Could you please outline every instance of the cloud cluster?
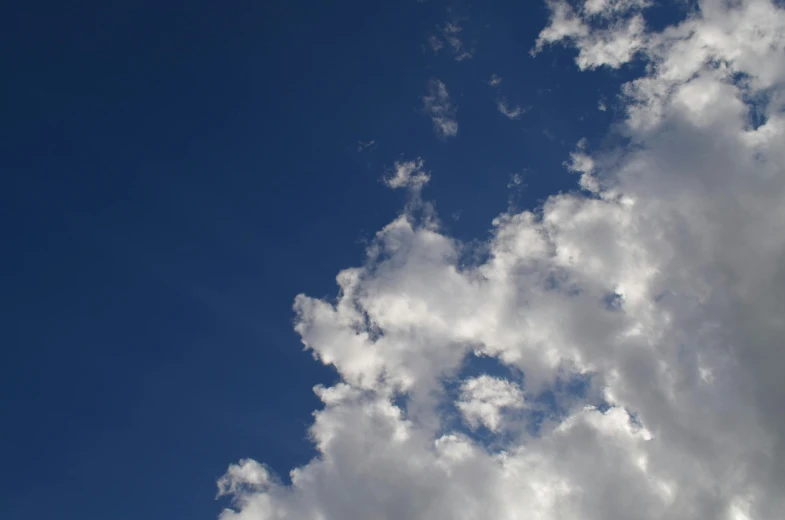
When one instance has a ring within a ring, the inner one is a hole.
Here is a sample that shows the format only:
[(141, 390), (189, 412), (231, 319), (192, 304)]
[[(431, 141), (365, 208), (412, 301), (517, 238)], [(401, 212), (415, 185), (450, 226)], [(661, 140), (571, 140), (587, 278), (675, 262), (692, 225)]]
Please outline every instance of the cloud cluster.
[(551, 14), (550, 24), (539, 35), (532, 53), (536, 55), (547, 45), (569, 39), (574, 42), (580, 53), (576, 61), (581, 69), (592, 69), (603, 65), (618, 67), (630, 61), (639, 52), (647, 48), (650, 34), (646, 32), (644, 18), (641, 11), (650, 4), (643, 0), (587, 0), (576, 10), (568, 0), (546, 0)]
[(422, 98), (424, 111), (431, 119), (435, 131), (438, 137), (442, 138), (453, 137), (457, 135), (458, 131), (458, 123), (456, 119), (457, 110), (451, 101), (450, 96), (445, 84), (441, 81), (437, 79), (431, 79), (427, 85), (428, 94)]
[(448, 47), (453, 56), (456, 61), (461, 61), (473, 58), (474, 54), (474, 50), (465, 46), (460, 36), (463, 30), (459, 22), (458, 18), (454, 16), (439, 28), (439, 36), (435, 35), (431, 35), (428, 39), (428, 43), (434, 53), (438, 53), (442, 48)]
[[(785, 59), (785, 10), (769, 0), (702, 0), (698, 11), (677, 25), (656, 33), (645, 30), (643, 1), (589, 0), (578, 10), (561, 0), (550, 0), (551, 21), (536, 45), (564, 42), (578, 47), (578, 67), (619, 66), (638, 55), (649, 62), (645, 75), (627, 84), (623, 90), (625, 148), (591, 151), (581, 144), (566, 165), (580, 175), (580, 192), (551, 196), (537, 212), (503, 213), (494, 222), (493, 236), (479, 251), (446, 235), (433, 218), (421, 223), (408, 211), (379, 231), (362, 266), (344, 270), (336, 277), (341, 293), (333, 302), (300, 295), (295, 300), (296, 330), (317, 359), (338, 369), (340, 383), (314, 389), (324, 404), (309, 431), (319, 456), (291, 472), (290, 486), (276, 481), (265, 466), (247, 459), (229, 468), (218, 489), (234, 501), (221, 520), (414, 519), (707, 519), (744, 520), (785, 518), (785, 376)], [(493, 359), (500, 369), (467, 376), (466, 369), (481, 359)], [(391, 184), (414, 183), (421, 164), (393, 174)], [(430, 106), (444, 106), (440, 101), (443, 84), (433, 83)]]

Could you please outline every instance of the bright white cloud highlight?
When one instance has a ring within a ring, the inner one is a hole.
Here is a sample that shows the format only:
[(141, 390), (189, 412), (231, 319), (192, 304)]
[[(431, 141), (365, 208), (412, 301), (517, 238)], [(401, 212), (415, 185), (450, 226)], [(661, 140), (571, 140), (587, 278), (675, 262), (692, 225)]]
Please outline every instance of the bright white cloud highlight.
[[(627, 23), (640, 15), (641, 1), (589, 1), (579, 10), (557, 0), (549, 3), (554, 16), (540, 37), (541, 45), (565, 42), (579, 48), (578, 67), (618, 66), (638, 55), (650, 62), (645, 76), (626, 84), (620, 103), (628, 112), (621, 130), (631, 144), (628, 148), (592, 151), (580, 145), (567, 163), (588, 191), (550, 196), (539, 212), (502, 213), (478, 263), (466, 263), (473, 248), (447, 236), (433, 219), (420, 223), (408, 211), (379, 231), (363, 264), (338, 274), (339, 295), (333, 302), (299, 295), (295, 303), (297, 333), (318, 359), (337, 368), (342, 382), (316, 390), (325, 407), (316, 413), (310, 432), (319, 456), (291, 472), (291, 486), (275, 482), (264, 467), (249, 460), (230, 467), (218, 490), (235, 499), (221, 520), (426, 519), (575, 520), (670, 519), (772, 519), (785, 517), (785, 376), (785, 88), (785, 11), (768, 0), (702, 0), (700, 13), (658, 34)], [(461, 378), (457, 395), (451, 394), (444, 381), (455, 380), (475, 353), (494, 358), (513, 375)], [(530, 405), (546, 394), (555, 403), (543, 420)], [(492, 433), (490, 441), (472, 429), (482, 424)], [(582, 391), (569, 389), (574, 380), (587, 381)], [(399, 177), (412, 180), (422, 164)], [(763, 114), (754, 125), (750, 114)]]
[[(576, 11), (567, 0), (546, 0), (551, 12), (550, 25), (540, 33), (532, 53), (536, 55), (547, 45), (566, 40), (573, 41), (580, 52), (576, 62), (581, 69), (591, 69), (601, 66), (618, 67), (632, 60), (635, 55), (646, 47), (648, 34), (645, 30), (644, 18), (640, 12), (641, 8), (647, 4), (636, 0), (620, 1), (602, 0), (596, 1), (588, 0), (580, 10)], [(598, 19), (606, 23), (597, 23)]]
[(523, 408), (524, 395), (516, 383), (493, 377), (486, 374), (478, 377), (465, 380), (461, 388), (461, 396), (457, 403), (457, 407), (461, 412), (465, 421), (472, 429), (476, 429), (480, 424), (494, 432), (498, 432), (501, 427), (503, 418), (503, 412), (513, 409)]
[(458, 131), (458, 123), (456, 119), (457, 110), (450, 100), (450, 96), (445, 84), (437, 79), (433, 79), (428, 82), (428, 94), (423, 97), (423, 107), (425, 112), (431, 119), (435, 131), (438, 137), (442, 138), (453, 137), (457, 135)]

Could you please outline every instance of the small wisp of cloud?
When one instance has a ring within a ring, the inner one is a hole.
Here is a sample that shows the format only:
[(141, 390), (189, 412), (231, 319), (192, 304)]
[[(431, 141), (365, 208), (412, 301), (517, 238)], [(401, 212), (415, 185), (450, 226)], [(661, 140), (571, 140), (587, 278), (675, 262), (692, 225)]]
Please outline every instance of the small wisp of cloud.
[(370, 151), (375, 149), (376, 147), (376, 141), (374, 140), (370, 140), (368, 141), (358, 141), (357, 150), (357, 152)]
[(439, 36), (435, 35), (431, 35), (428, 39), (428, 44), (433, 52), (437, 53), (442, 49), (447, 47), (456, 61), (463, 61), (474, 57), (474, 49), (465, 47), (460, 35), (464, 31), (457, 18), (453, 17), (442, 26), (438, 28)]
[(520, 106), (519, 104), (510, 103), (506, 97), (500, 94), (500, 86), (503, 78), (493, 73), (487, 83), (491, 87), (495, 89), (497, 93), (496, 100), (496, 106), (498, 111), (508, 119), (515, 120), (519, 119), (528, 109)]
[(427, 84), (428, 94), (422, 98), (424, 111), (431, 119), (434, 130), (439, 138), (455, 137), (458, 132), (458, 123), (456, 119), (457, 110), (450, 100), (450, 96), (445, 84), (441, 81), (437, 79), (431, 79)]
[(516, 120), (520, 118), (522, 114), (526, 112), (526, 109), (516, 104), (510, 104), (506, 98), (501, 97), (497, 99), (497, 108), (499, 112), (509, 119)]

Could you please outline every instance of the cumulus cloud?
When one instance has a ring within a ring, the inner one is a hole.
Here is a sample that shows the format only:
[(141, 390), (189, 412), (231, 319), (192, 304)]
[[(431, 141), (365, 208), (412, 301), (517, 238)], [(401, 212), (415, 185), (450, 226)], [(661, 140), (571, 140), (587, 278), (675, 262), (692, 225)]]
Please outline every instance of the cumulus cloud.
[(458, 123), (456, 119), (457, 110), (450, 100), (450, 96), (445, 84), (437, 79), (431, 79), (427, 84), (428, 94), (423, 99), (423, 107), (425, 112), (431, 119), (435, 131), (438, 137), (442, 138), (453, 137), (457, 135), (458, 131)]
[(532, 53), (536, 55), (547, 45), (566, 40), (574, 42), (579, 51), (576, 62), (581, 69), (591, 69), (601, 66), (618, 67), (632, 60), (635, 55), (646, 47), (648, 34), (645, 29), (644, 18), (640, 11), (649, 3), (636, 0), (587, 0), (580, 9), (576, 10), (567, 0), (546, 0), (551, 14), (549, 25), (539, 35)]
[[(657, 34), (635, 28), (634, 44), (622, 22), (640, 16), (641, 1), (588, 1), (578, 11), (562, 1), (551, 1), (552, 19), (540, 41), (576, 45), (578, 67), (618, 66), (638, 55), (650, 63), (644, 75), (625, 85), (619, 108), (626, 107), (624, 148), (592, 150), (583, 142), (566, 164), (586, 179), (588, 190), (551, 196), (538, 211), (505, 212), (493, 221), (493, 236), (474, 257), (474, 246), (449, 237), (432, 219), (421, 223), (409, 210), (379, 231), (363, 263), (338, 274), (339, 295), (333, 302), (299, 295), (295, 301), (296, 331), (318, 360), (335, 367), (342, 381), (315, 391), (324, 404), (309, 431), (319, 455), (291, 472), (291, 485), (273, 480), (265, 466), (246, 460), (230, 467), (218, 490), (234, 499), (221, 520), (364, 518), (455, 519), (770, 519), (785, 517), (785, 377), (785, 138), (785, 11), (768, 0), (703, 0), (696, 15)], [(465, 369), (478, 355), (498, 362), (500, 374), (464, 376)], [(527, 403), (550, 403), (545, 413)], [(447, 382), (459, 380), (457, 395)], [(475, 430), (484, 424), (491, 438)]]
[(499, 432), (503, 419), (503, 412), (511, 409), (522, 408), (524, 399), (523, 394), (517, 384), (512, 382), (485, 374), (478, 377), (468, 379), (463, 382), (460, 398), (457, 402), (457, 406), (468, 426), (475, 429), (481, 424), (494, 432)]

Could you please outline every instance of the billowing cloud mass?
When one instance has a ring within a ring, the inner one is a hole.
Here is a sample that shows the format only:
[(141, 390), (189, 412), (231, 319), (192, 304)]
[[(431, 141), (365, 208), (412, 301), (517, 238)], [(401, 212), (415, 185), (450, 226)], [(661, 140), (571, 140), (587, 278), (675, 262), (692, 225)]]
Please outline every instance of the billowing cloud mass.
[(441, 81), (437, 79), (431, 79), (427, 84), (428, 94), (423, 97), (423, 107), (426, 113), (431, 119), (435, 131), (438, 137), (442, 138), (453, 137), (457, 135), (458, 131), (458, 124), (456, 118), (457, 110), (450, 100), (450, 96), (445, 84)]
[(316, 357), (341, 373), (338, 385), (315, 388), (325, 407), (315, 413), (310, 433), (319, 455), (291, 472), (291, 484), (281, 484), (263, 465), (248, 459), (231, 466), (218, 487), (234, 501), (221, 520), (425, 519), (740, 520), (785, 518), (785, 207), (785, 11), (768, 0), (703, 0), (695, 13), (677, 25), (655, 33), (646, 31), (642, 1), (587, 1), (577, 10), (564, 1), (550, 0), (551, 20), (536, 45), (563, 43), (578, 48), (578, 67), (617, 67), (637, 56), (648, 61), (645, 75), (625, 85), (618, 105), (626, 111), (624, 148), (593, 150), (582, 144), (566, 163), (580, 178), (580, 191), (550, 197), (538, 212), (502, 213), (494, 222), (493, 236), (479, 251), (444, 234), (435, 218), (417, 219), (408, 211), (379, 231), (362, 265), (339, 273), (340, 296), (332, 302), (299, 295), (295, 302), (297, 332)]

